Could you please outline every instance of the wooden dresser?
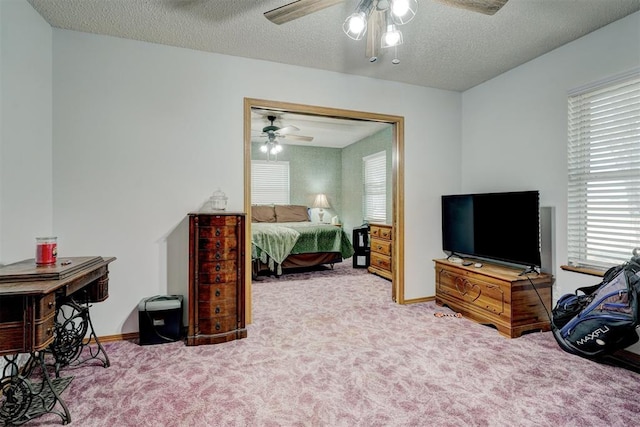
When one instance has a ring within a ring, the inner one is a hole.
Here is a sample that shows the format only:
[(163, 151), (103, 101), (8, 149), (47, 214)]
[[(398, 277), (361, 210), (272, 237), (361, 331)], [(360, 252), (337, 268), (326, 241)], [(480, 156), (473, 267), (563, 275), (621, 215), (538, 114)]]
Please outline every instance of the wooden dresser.
[(187, 345), (216, 344), (246, 337), (245, 312), (245, 215), (241, 213), (189, 213), (189, 288)]
[(537, 274), (520, 275), (522, 270), (485, 262), (481, 267), (467, 266), (445, 260), (435, 260), (436, 292), (436, 304), (445, 305), (467, 317), (480, 323), (494, 325), (500, 334), (512, 338), (521, 336), (524, 331), (549, 331), (552, 295), (552, 276), (543, 273)]
[(384, 224), (372, 224), (370, 226), (370, 259), (368, 271), (390, 280), (392, 280), (392, 226)]

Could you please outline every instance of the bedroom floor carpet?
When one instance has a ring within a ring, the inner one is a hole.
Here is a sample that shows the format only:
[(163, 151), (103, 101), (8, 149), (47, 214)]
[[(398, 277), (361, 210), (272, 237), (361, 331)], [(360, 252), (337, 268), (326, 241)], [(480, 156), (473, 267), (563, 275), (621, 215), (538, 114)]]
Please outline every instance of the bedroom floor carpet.
[[(462, 318), (433, 316), (435, 312), (449, 311), (430, 303), (401, 306), (390, 301), (390, 282), (360, 270), (353, 270), (348, 259), (333, 270), (286, 275), (280, 278), (253, 282), (254, 323), (249, 325), (246, 339), (218, 345), (187, 347), (181, 342), (149, 346), (123, 341), (105, 345), (113, 366), (106, 368), (86, 365), (67, 369), (62, 374), (75, 377), (63, 396), (71, 411), (72, 425), (85, 426), (555, 426), (636, 426), (640, 415), (640, 375), (620, 368), (598, 364), (561, 352), (550, 333), (534, 333), (512, 340), (501, 337), (495, 329)], [(60, 425), (60, 417), (45, 415), (27, 425)]]

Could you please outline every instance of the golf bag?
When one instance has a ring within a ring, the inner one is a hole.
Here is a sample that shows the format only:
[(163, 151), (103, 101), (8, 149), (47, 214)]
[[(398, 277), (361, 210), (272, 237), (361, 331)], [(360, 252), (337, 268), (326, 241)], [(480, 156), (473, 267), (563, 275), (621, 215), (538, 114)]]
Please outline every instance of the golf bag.
[(562, 296), (553, 310), (552, 329), (554, 337), (562, 349), (573, 354), (600, 362), (610, 362), (608, 356), (639, 341), (636, 328), (640, 323), (640, 254), (634, 252), (634, 256), (628, 262), (610, 269), (605, 274), (601, 283), (590, 287), (579, 288), (576, 293)]

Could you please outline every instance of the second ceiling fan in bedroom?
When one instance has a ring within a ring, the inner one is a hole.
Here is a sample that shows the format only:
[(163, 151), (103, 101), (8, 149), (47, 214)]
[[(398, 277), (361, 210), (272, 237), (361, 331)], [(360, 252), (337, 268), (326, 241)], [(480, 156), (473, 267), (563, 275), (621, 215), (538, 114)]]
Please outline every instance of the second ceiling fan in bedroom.
[[(343, 25), (344, 32), (352, 39), (359, 40), (366, 36), (366, 48), (365, 55), (371, 62), (375, 62), (385, 48), (395, 48), (396, 54), (391, 62), (398, 65), (397, 46), (403, 43), (402, 32), (396, 27), (406, 24), (415, 16), (417, 7), (417, 0), (359, 0), (354, 12), (348, 16)], [(298, 0), (268, 11), (264, 13), (265, 17), (275, 24), (283, 24), (345, 1), (346, 0)], [(508, 0), (434, 0), (444, 4), (488, 15), (493, 15), (505, 5)]]
[(277, 161), (277, 154), (282, 151), (282, 147), (278, 139), (288, 139), (309, 142), (313, 140), (313, 137), (294, 134), (290, 132), (296, 132), (300, 130), (298, 127), (291, 125), (280, 127), (275, 125), (274, 122), (279, 118), (275, 115), (269, 114), (264, 117), (271, 123), (269, 125), (262, 128), (261, 136), (268, 138), (259, 149), (267, 155), (267, 160), (270, 160), (270, 156), (273, 156)]

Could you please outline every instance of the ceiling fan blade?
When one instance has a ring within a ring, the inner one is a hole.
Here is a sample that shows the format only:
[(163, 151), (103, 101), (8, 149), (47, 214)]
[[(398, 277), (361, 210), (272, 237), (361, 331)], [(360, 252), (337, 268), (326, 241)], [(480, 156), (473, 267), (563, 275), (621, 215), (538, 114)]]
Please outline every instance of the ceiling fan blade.
[(482, 13), (488, 15), (494, 15), (498, 11), (506, 4), (508, 0), (435, 0), (444, 4), (477, 12)]
[(290, 135), (281, 135), (282, 138), (284, 138), (292, 140), (296, 140), (301, 141), (310, 142), (314, 139), (313, 137), (297, 135), (292, 134)]
[(370, 62), (374, 62), (382, 55), (383, 51), (381, 48), (381, 38), (385, 28), (385, 12), (375, 9), (369, 15), (367, 26), (367, 34), (366, 36), (367, 40), (365, 52), (365, 56), (369, 59)]
[(291, 132), (295, 131), (299, 131), (300, 129), (295, 126), (291, 125), (288, 125), (288, 126), (278, 129), (278, 134), (285, 135)]
[(264, 16), (272, 22), (279, 25), (299, 18), (318, 11), (344, 1), (345, 0), (299, 0), (271, 10), (264, 13)]

